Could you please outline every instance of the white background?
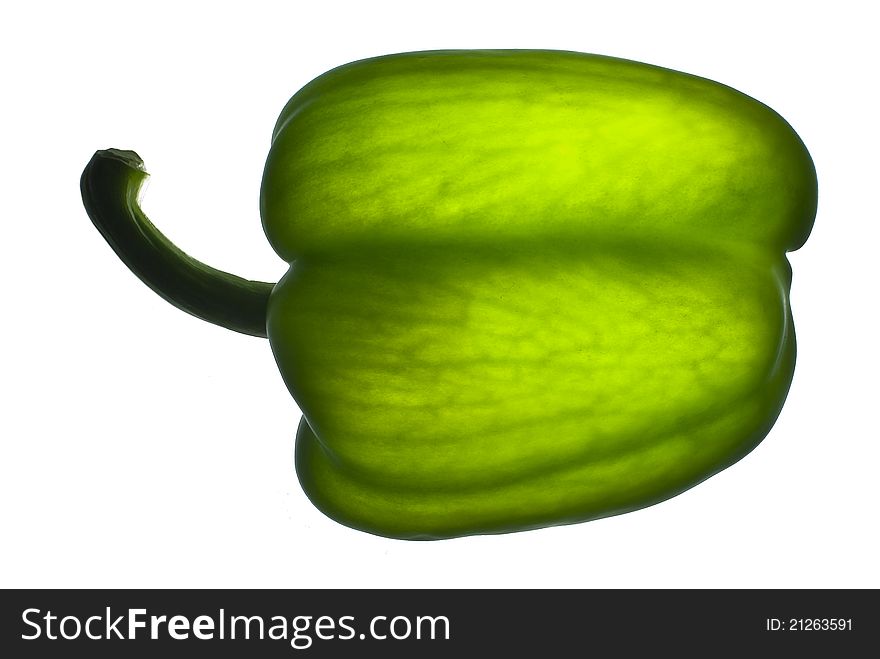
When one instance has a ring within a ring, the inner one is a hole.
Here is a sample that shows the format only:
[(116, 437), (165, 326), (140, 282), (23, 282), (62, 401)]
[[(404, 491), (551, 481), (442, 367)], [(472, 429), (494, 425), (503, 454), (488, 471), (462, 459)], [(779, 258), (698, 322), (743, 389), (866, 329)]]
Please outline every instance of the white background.
[[(877, 311), (878, 173), (877, 41), (869, 3), (699, 2), (372, 2), (355, 3), (89, 2), (8, 4), (0, 17), (0, 221), (2, 225), (2, 454), (0, 458), (0, 586), (29, 587), (878, 587), (878, 335)], [(262, 235), (258, 211), (260, 177), (275, 118), (290, 95), (321, 72), (354, 59), (394, 52), (443, 48), (550, 48), (620, 56), (701, 75), (733, 86), (775, 108), (795, 127), (814, 156), (820, 180), (820, 209), (812, 237), (791, 259), (794, 269), (793, 301), (800, 359), (788, 402), (770, 436), (746, 459), (681, 496), (648, 509), (595, 522), (515, 534), (430, 542), (393, 541), (351, 530), (324, 517), (305, 498), (294, 475), (292, 457), (298, 410), (284, 387), (266, 341), (233, 333), (195, 319), (165, 303), (127, 271), (89, 222), (80, 202), (79, 175), (95, 149), (113, 147), (137, 149), (152, 175), (143, 206), (160, 229), (193, 257), (246, 277), (274, 281), (286, 270)]]

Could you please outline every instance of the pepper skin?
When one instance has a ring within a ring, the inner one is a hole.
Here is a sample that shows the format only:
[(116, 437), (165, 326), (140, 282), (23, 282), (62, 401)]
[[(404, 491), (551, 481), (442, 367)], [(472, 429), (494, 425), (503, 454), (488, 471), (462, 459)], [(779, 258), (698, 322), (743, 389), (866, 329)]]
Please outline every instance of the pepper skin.
[(356, 62), (330, 71), (305, 86), (285, 107), (276, 125), (261, 189), (261, 217), (270, 244), (291, 267), (275, 286), (222, 274), (181, 254), (145, 218), (135, 203), (143, 168), (135, 153), (112, 150), (96, 154), (83, 176), (83, 194), (89, 214), (127, 264), (161, 295), (193, 314), (259, 336), (264, 326), (284, 380), (304, 414), (297, 434), (296, 469), (303, 488), (318, 508), (345, 525), (394, 538), (429, 539), (512, 531), (584, 521), (641, 508), (680, 493), (742, 458), (765, 437), (781, 410), (795, 367), (795, 337), (788, 297), (792, 275), (785, 255), (805, 243), (815, 216), (817, 185), (811, 157), (791, 127), (767, 106), (718, 83), (648, 65), (592, 55), (549, 51), (443, 51), (395, 55)]

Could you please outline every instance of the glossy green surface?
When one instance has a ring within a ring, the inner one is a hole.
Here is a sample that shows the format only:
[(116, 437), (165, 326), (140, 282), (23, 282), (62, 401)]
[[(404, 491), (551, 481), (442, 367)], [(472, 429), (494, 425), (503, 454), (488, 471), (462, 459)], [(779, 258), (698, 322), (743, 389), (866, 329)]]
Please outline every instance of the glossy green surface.
[(560, 52), (476, 51), (403, 54), (359, 62), (328, 72), (296, 94), (279, 118), (263, 180), (260, 211), (268, 238), (291, 267), (269, 298), (267, 331), (283, 377), (304, 414), (297, 440), (297, 473), (311, 500), (328, 515), (350, 526), (397, 538), (434, 538), (508, 531), (587, 520), (646, 506), (680, 492), (741, 458), (764, 437), (781, 409), (793, 373), (795, 348), (788, 294), (791, 276), (784, 252), (800, 247), (811, 229), (816, 203), (816, 178), (809, 155), (793, 130), (775, 112), (730, 88), (692, 76), (614, 59)]

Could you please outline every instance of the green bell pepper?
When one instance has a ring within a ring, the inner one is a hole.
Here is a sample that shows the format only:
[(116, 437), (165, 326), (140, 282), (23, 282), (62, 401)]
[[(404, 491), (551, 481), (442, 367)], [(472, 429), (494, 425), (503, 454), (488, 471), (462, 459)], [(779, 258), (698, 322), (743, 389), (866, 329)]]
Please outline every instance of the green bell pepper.
[(203, 265), (177, 250), (146, 218), (136, 202), (144, 166), (133, 151), (98, 151), (82, 175), (83, 199), (93, 221), (127, 265), (159, 294), (190, 313), (238, 331), (268, 338), (284, 380), (303, 413), (297, 437), (296, 470), (307, 495), (325, 514), (351, 527), (390, 537), (422, 539), (505, 532), (588, 520), (641, 508), (682, 492), (745, 456), (767, 434), (784, 404), (795, 364), (795, 339), (789, 302), (790, 270), (785, 254), (805, 243), (815, 216), (817, 185), (811, 157), (793, 129), (770, 108), (722, 84), (656, 67), (607, 57), (553, 51), (449, 51), (395, 55), (356, 62), (330, 71), (308, 84), (289, 101), (277, 122), (263, 178), (260, 210), (266, 236), (290, 268), (278, 284), (247, 281)]

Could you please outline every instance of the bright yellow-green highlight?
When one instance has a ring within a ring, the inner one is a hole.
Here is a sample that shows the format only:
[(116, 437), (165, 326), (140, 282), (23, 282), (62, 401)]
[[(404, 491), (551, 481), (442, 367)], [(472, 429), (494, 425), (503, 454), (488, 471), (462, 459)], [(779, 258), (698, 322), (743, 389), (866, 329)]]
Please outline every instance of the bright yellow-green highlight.
[(766, 435), (782, 407), (793, 372), (796, 345), (788, 299), (790, 271), (784, 254), (805, 242), (815, 213), (816, 179), (810, 156), (790, 126), (765, 105), (718, 83), (642, 64), (575, 53), (532, 51), (455, 51), (398, 55), (353, 63), (320, 76), (292, 98), (278, 121), (263, 181), (260, 210), (271, 245), (292, 265), (269, 299), (268, 336), (285, 381), (304, 413), (297, 440), (297, 473), (311, 500), (330, 516), (350, 526), (396, 538), (435, 538), (508, 531), (582, 521), (643, 507), (675, 495), (740, 459)]

